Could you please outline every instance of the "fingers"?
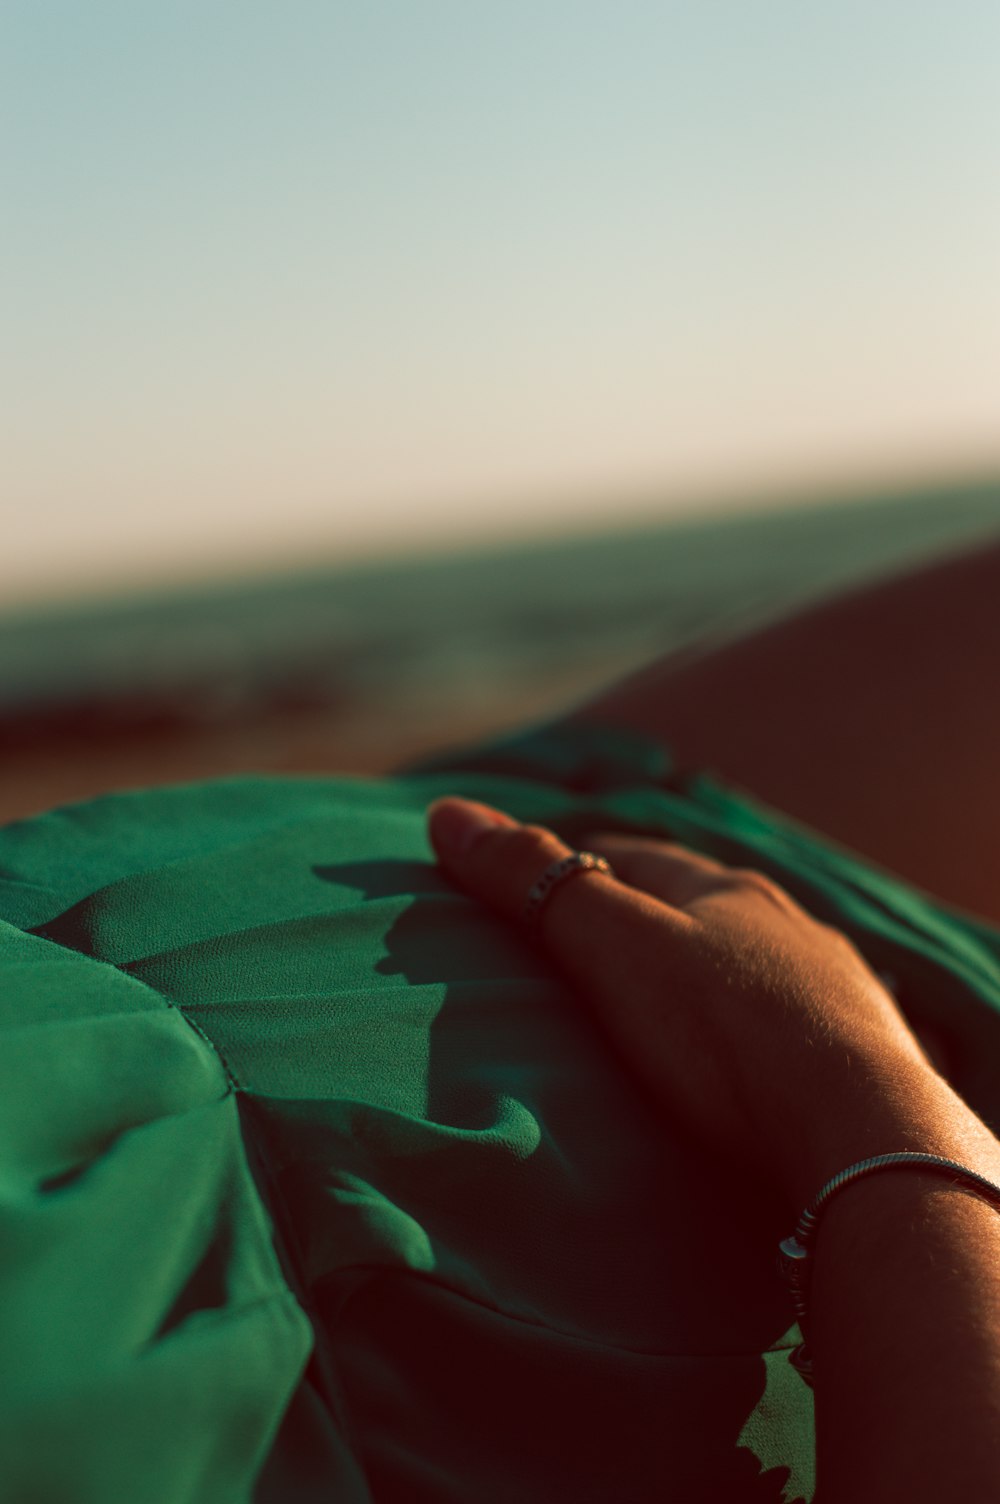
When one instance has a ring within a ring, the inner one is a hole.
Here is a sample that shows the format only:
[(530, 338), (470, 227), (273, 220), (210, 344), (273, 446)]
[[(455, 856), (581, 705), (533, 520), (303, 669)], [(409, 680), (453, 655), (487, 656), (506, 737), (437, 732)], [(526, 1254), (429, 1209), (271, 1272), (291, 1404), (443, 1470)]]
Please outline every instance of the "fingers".
[(606, 858), (611, 864), (619, 881), (655, 896), (664, 902), (679, 908), (717, 891), (732, 880), (732, 871), (721, 864), (681, 845), (656, 839), (609, 833), (586, 835), (583, 841), (585, 847)]
[(787, 914), (805, 917), (801, 908), (784, 888), (757, 869), (728, 866), (679, 844), (652, 838), (610, 833), (584, 836), (586, 847), (610, 861), (620, 881), (657, 897), (666, 903), (695, 915), (703, 912), (698, 900), (713, 900), (724, 894), (739, 893), (744, 904), (750, 896), (756, 901), (765, 900)]
[[(450, 798), (437, 801), (429, 811), (431, 839), (441, 864), (465, 891), (487, 903), (512, 920), (522, 920), (527, 894), (543, 873), (553, 863), (569, 855), (572, 849), (551, 832), (536, 826), (522, 826), (500, 812), (474, 802)], [(645, 949), (650, 908), (663, 925), (669, 925), (670, 913), (664, 906), (602, 872), (587, 872), (574, 875), (556, 885), (540, 911), (536, 929), (549, 951), (572, 975), (598, 981), (621, 959), (623, 948), (635, 954), (637, 948)], [(670, 939), (660, 929), (661, 943)]]
[[(464, 888), (515, 921), (522, 919), (528, 892), (550, 865), (571, 854), (573, 848), (542, 827), (522, 825), (490, 807), (473, 801), (448, 798), (433, 803), (428, 814), (431, 840), (442, 863)], [(606, 877), (596, 872), (575, 876), (560, 886), (582, 888)], [(553, 907), (562, 894), (557, 887), (543, 907), (542, 914)]]

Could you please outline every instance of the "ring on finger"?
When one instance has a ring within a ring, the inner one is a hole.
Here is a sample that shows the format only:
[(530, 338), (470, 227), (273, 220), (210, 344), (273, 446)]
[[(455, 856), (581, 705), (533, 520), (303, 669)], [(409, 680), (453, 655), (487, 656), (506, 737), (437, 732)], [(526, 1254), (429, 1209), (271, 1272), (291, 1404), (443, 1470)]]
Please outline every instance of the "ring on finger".
[(523, 918), (528, 925), (536, 924), (541, 910), (557, 886), (578, 874), (589, 872), (598, 872), (613, 876), (613, 869), (606, 859), (592, 852), (577, 851), (555, 861), (548, 866), (528, 892), (523, 911)]

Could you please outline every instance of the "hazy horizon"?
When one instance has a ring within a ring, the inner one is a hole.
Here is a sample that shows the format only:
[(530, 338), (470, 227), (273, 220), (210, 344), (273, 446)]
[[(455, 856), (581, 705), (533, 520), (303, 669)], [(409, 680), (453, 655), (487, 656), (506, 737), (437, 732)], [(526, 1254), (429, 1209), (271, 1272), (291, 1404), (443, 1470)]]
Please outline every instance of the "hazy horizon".
[(995, 494), (1000, 517), (1000, 465), (911, 477), (896, 471), (838, 478), (834, 473), (780, 486), (692, 492), (664, 499), (647, 490), (619, 496), (612, 507), (607, 497), (585, 498), (583, 506), (534, 510), (531, 515), (515, 509), (513, 517), (494, 513), (494, 524), (464, 528), (447, 514), (436, 527), (423, 526), (409, 535), (388, 520), (384, 529), (357, 536), (352, 544), (308, 537), (290, 540), (285, 547), (241, 547), (239, 539), (194, 559), (183, 550), (176, 556), (111, 561), (110, 567), (81, 570), (77, 559), (69, 560), (63, 574), (49, 566), (36, 577), (18, 578), (0, 562), (0, 617), (120, 601), (255, 584), (382, 565), (434, 563), (456, 558), (604, 536), (615, 539), (650, 530), (760, 518), (785, 514), (792, 516), (887, 503), (900, 507), (900, 528), (906, 532), (906, 511), (941, 493), (954, 492), (962, 500), (981, 491)]

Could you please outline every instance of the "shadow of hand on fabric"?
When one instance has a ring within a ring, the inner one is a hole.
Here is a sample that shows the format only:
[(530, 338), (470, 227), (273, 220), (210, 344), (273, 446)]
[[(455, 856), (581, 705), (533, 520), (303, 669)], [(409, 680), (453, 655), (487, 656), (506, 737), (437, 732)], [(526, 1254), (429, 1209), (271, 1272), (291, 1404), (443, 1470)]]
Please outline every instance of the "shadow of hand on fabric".
[[(747, 1280), (735, 1245), (722, 1256), (701, 1238), (719, 1214), (697, 1156), (677, 1153), (662, 1198), (688, 1209), (678, 1237), (678, 1268), (653, 1270), (640, 1243), (647, 1212), (636, 1205), (630, 1226), (613, 1229), (637, 1289), (656, 1289), (678, 1308), (677, 1327), (705, 1340), (651, 1351), (633, 1312), (634, 1345), (623, 1335), (607, 1291), (623, 1283), (607, 1250), (586, 1235), (589, 1174), (596, 1172), (594, 1199), (608, 1195), (607, 1173), (630, 1186), (632, 1171), (608, 1147), (641, 1133), (627, 1078), (609, 1058), (606, 1043), (546, 958), (526, 936), (459, 892), (437, 867), (427, 862), (381, 859), (314, 867), (317, 878), (358, 892), (365, 902), (405, 901), (382, 936), (385, 954), (373, 967), (377, 975), (433, 991), (426, 1022), (426, 1116), (438, 1138), (429, 1204), (419, 1210), (435, 1238), (457, 1238), (462, 1257), (502, 1296), (484, 1330), (481, 1363), (442, 1329), (440, 1342), (455, 1341), (455, 1384), (430, 1376), (408, 1344), (393, 1337), (394, 1359), (426, 1395), (436, 1394), (433, 1424), (446, 1426), (478, 1397), (468, 1418), (502, 1450), (516, 1444), (526, 1458), (560, 1444), (570, 1456), (586, 1432), (595, 1469), (609, 1443), (607, 1394), (621, 1389), (614, 1404), (636, 1467), (659, 1468), (655, 1455), (668, 1438), (690, 1499), (711, 1497), (698, 1489), (729, 1449), (728, 1477), (748, 1504), (774, 1504), (794, 1498), (778, 1444), (762, 1473), (763, 1456), (736, 1440), (765, 1393), (765, 1364), (752, 1356), (736, 1365), (727, 1354), (763, 1350), (788, 1324), (781, 1297), (761, 1301), (742, 1332), (729, 1331), (717, 1308), (738, 1302)], [(586, 1330), (587, 1304), (564, 1293), (592, 1287), (596, 1295), (591, 1356), (567, 1372), (566, 1334)], [(538, 1384), (528, 1382), (519, 1337), (494, 1351), (492, 1329), (523, 1320), (534, 1302), (535, 1340), (524, 1330)], [(698, 1273), (729, 1261), (732, 1303), (707, 1292)], [(653, 1401), (653, 1371), (664, 1403), (664, 1430), (645, 1436), (640, 1416)], [(661, 1487), (677, 1479), (667, 1468), (641, 1481)], [(702, 1475), (701, 1453), (719, 1451)], [(626, 1422), (627, 1394), (638, 1415)], [(537, 1146), (525, 1130), (537, 1120)], [(413, 1313), (414, 1334), (427, 1314)], [(664, 1324), (649, 1311), (651, 1331)], [(636, 1201), (650, 1192), (637, 1181)], [(703, 1359), (667, 1355), (705, 1352)], [(552, 1351), (541, 1339), (551, 1329)]]

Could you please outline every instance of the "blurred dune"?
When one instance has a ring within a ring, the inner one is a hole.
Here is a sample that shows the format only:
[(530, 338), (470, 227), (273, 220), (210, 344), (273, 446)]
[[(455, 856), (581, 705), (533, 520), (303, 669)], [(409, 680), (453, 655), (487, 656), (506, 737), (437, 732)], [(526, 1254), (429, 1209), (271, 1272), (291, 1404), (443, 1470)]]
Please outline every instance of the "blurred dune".
[(906, 493), (826, 498), (822, 504), (651, 527), (404, 563), (359, 566), (144, 598), (12, 614), (0, 619), (0, 819), (7, 820), (118, 788), (252, 772), (378, 774), (426, 753), (556, 714), (653, 656), (746, 627), (823, 594), (1000, 532), (1000, 477)]

